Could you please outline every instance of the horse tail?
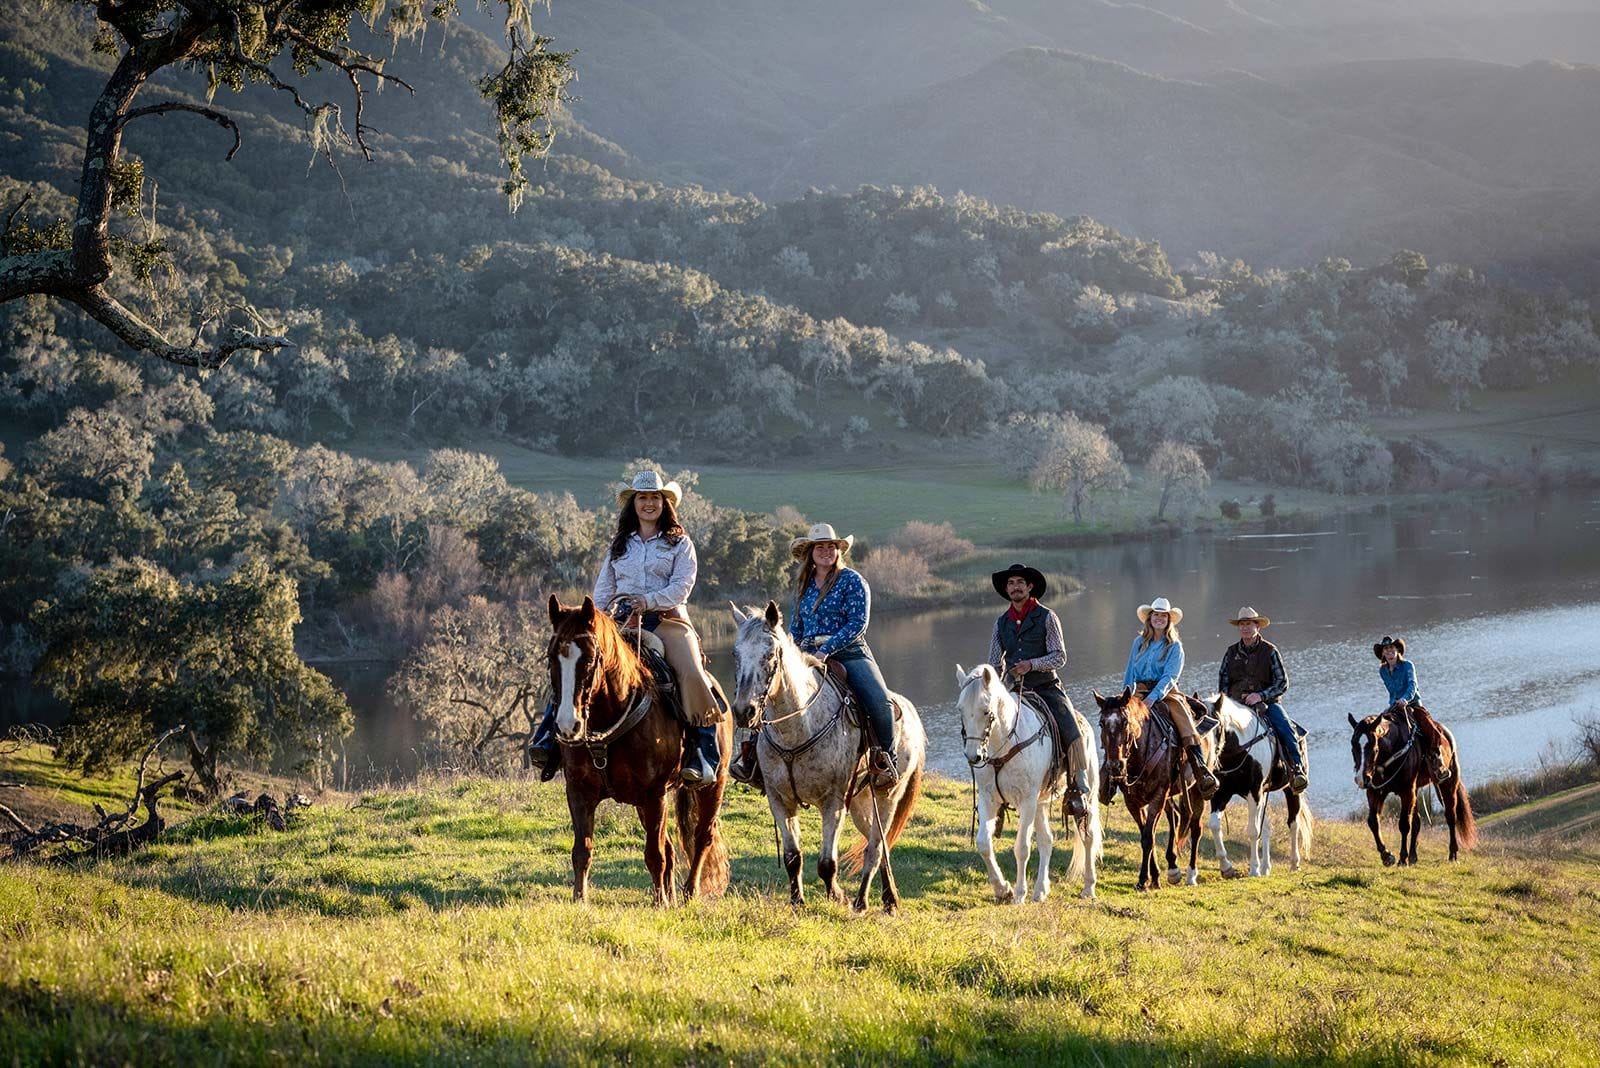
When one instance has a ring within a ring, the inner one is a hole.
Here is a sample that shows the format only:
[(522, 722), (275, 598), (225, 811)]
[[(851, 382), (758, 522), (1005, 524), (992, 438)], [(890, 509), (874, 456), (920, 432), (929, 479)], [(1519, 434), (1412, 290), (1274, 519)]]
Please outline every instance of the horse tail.
[(1301, 860), (1310, 859), (1312, 841), (1314, 829), (1314, 819), (1310, 806), (1302, 796), (1294, 828), (1297, 849)]
[[(887, 848), (891, 849), (909, 822), (921, 791), (924, 774), (920, 761), (909, 773), (906, 787), (899, 800), (885, 835)], [(841, 857), (840, 864), (846, 874), (853, 877), (861, 872), (868, 843), (863, 836)]]
[[(727, 891), (731, 876), (730, 857), (720, 828), (720, 812), (714, 810), (711, 815), (710, 840), (703, 857), (696, 891), (699, 896), (716, 897)], [(702, 815), (702, 806), (715, 805), (720, 809), (720, 789), (711, 787), (697, 789), (678, 788), (675, 807), (679, 841), (685, 857), (692, 857), (697, 825)]]
[(1458, 847), (1466, 851), (1474, 848), (1478, 840), (1477, 827), (1468, 792), (1461, 780), (1458, 759), (1452, 754), (1452, 773), (1453, 793), (1450, 802), (1454, 808)]

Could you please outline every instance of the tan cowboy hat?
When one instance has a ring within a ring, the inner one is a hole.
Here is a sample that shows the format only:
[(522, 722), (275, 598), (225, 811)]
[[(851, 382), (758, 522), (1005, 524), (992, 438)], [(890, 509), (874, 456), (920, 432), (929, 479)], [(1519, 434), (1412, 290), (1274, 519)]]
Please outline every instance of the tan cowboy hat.
[(1252, 607), (1242, 607), (1238, 610), (1237, 617), (1228, 620), (1229, 624), (1236, 626), (1244, 622), (1249, 621), (1256, 623), (1258, 627), (1264, 628), (1270, 624), (1270, 619), (1260, 614)]
[(619, 506), (625, 505), (638, 493), (659, 493), (670, 500), (674, 508), (678, 506), (682, 497), (681, 486), (675, 481), (664, 482), (659, 472), (652, 470), (646, 470), (637, 474), (629, 487), (622, 489), (617, 496)]
[(1158, 611), (1169, 613), (1171, 625), (1179, 624), (1183, 616), (1182, 610), (1170, 604), (1166, 597), (1158, 597), (1148, 604), (1140, 606), (1136, 611), (1141, 624), (1146, 623), (1151, 613)]
[(841, 554), (848, 553), (854, 541), (853, 535), (840, 538), (832, 526), (826, 523), (813, 524), (805, 536), (793, 539), (791, 543), (791, 556), (797, 560), (804, 558), (814, 544), (832, 542), (838, 546)]
[(1378, 659), (1382, 660), (1383, 649), (1387, 646), (1394, 646), (1402, 660), (1406, 654), (1406, 641), (1402, 638), (1385, 635), (1382, 639), (1373, 645), (1374, 654)]

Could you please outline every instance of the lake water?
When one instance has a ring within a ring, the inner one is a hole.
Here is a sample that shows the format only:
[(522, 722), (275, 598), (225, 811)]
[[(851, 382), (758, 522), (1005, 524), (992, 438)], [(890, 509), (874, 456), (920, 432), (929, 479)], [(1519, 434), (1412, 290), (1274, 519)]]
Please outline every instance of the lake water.
[[(1225, 621), (1245, 603), (1273, 618), (1266, 635), (1280, 646), (1291, 681), (1285, 707), (1310, 731), (1313, 806), (1339, 816), (1361, 803), (1352, 779), (1346, 714), (1367, 715), (1386, 703), (1370, 645), (1385, 633), (1405, 636), (1427, 705), (1457, 734), (1467, 784), (1528, 769), (1570, 744), (1577, 718), (1600, 715), (1600, 494), (1574, 493), (1490, 506), (1475, 502), (1394, 516), (1383, 510), (1308, 523), (1286, 523), (1271, 535), (1194, 535), (1173, 540), (1064, 551), (1017, 550), (1007, 556), (1037, 565), (1051, 575), (1074, 574), (1086, 584), (1082, 592), (1045, 599), (1061, 616), (1068, 652), (1065, 680), (1070, 697), (1093, 723), (1091, 688), (1117, 689), (1140, 603), (1165, 595), (1184, 610), (1185, 690), (1212, 691), (1221, 653), (1237, 636)], [(965, 778), (953, 705), (955, 663), (970, 667), (986, 656), (993, 622), (1004, 605), (984, 581), (974, 584), (971, 606), (910, 614), (879, 613), (868, 636), (890, 685), (917, 702), (928, 726), (932, 767)], [(415, 721), (383, 692), (390, 663), (324, 667), (350, 695), (360, 721), (346, 748), (350, 785), (410, 777), (424, 739)], [(51, 717), (48, 703), (13, 689), (0, 723)], [(725, 681), (732, 677), (730, 652), (712, 649), (713, 669)]]

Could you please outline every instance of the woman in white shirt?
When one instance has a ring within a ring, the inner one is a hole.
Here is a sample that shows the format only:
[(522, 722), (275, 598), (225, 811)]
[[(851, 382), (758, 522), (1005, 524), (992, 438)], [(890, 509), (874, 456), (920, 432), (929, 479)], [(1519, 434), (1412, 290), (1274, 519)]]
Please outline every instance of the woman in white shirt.
[[(699, 640), (689, 620), (686, 604), (697, 578), (697, 560), (693, 543), (675, 515), (682, 491), (677, 482), (664, 482), (656, 471), (644, 471), (618, 496), (620, 511), (614, 538), (601, 563), (592, 594), (596, 605), (633, 626), (653, 632), (663, 643), (667, 660), (675, 674), (688, 726), (681, 777), (688, 784), (714, 780), (719, 758), (715, 727), (727, 706), (719, 687), (707, 672)], [(553, 732), (553, 706), (548, 711), (530, 747), (531, 759), (542, 768), (541, 778), (548, 781), (559, 767), (560, 753)]]

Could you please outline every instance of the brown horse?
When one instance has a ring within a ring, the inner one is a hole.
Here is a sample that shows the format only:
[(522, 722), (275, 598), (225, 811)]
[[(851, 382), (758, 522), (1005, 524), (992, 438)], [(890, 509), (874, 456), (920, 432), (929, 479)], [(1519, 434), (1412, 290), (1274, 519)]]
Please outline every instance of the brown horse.
[(719, 810), (726, 783), (732, 725), (726, 718), (718, 727), (721, 758), (715, 780), (702, 786), (678, 788), (684, 733), (681, 723), (663, 707), (645, 662), (616, 624), (587, 597), (579, 608), (562, 606), (553, 594), (548, 602), (553, 633), (547, 653), (574, 838), (572, 852), (574, 901), (586, 901), (593, 844), (594, 816), (600, 801), (607, 798), (635, 807), (646, 836), (645, 857), (656, 904), (674, 902), (674, 849), (666, 828), (666, 794), (677, 787), (676, 814), (680, 844), (690, 860), (682, 894), (718, 894), (727, 888), (731, 864), (720, 833)]
[[(1100, 710), (1101, 739), (1103, 751), (1100, 802), (1108, 805), (1120, 788), (1128, 810), (1140, 830), (1142, 854), (1138, 890), (1154, 890), (1160, 887), (1160, 874), (1154, 858), (1154, 832), (1157, 819), (1165, 812), (1169, 830), (1166, 854), (1173, 882), (1182, 878), (1176, 867), (1177, 852), (1187, 841), (1191, 852), (1186, 882), (1193, 886), (1197, 881), (1198, 840), (1204, 802), (1196, 785), (1183, 779), (1181, 746), (1170, 726), (1153, 724), (1151, 707), (1129, 687), (1119, 695), (1108, 698), (1092, 691)], [(1202, 745), (1214, 744), (1210, 734), (1202, 737)]]
[(1366, 791), (1369, 809), (1367, 822), (1385, 867), (1397, 864), (1397, 858), (1384, 846), (1378, 820), (1386, 797), (1391, 793), (1399, 796), (1400, 865), (1416, 865), (1421, 819), (1417, 804), (1419, 791), (1432, 783), (1444, 811), (1449, 833), (1449, 861), (1456, 861), (1459, 849), (1471, 849), (1476, 843), (1476, 825), (1468, 794), (1461, 778), (1457, 747), (1451, 733), (1444, 731), (1450, 749), (1450, 774), (1445, 785), (1437, 782), (1418, 742), (1420, 734), (1407, 712), (1396, 706), (1360, 721), (1346, 714), (1353, 730), (1352, 747), (1357, 785)]

